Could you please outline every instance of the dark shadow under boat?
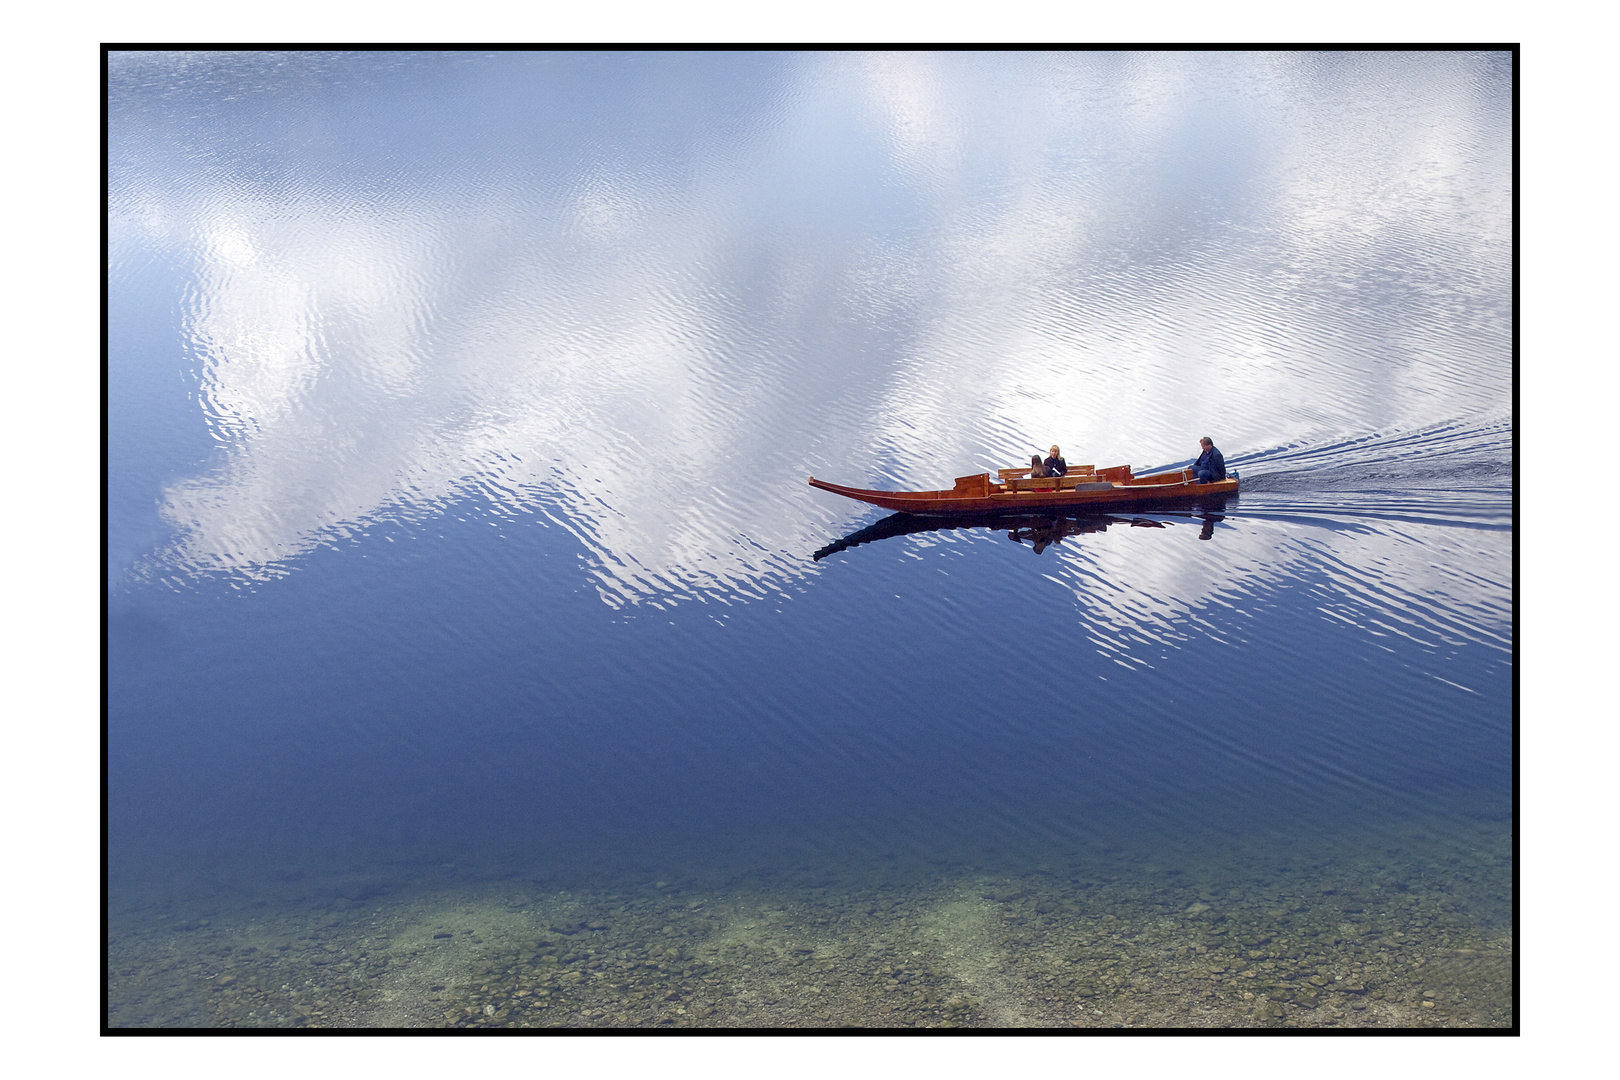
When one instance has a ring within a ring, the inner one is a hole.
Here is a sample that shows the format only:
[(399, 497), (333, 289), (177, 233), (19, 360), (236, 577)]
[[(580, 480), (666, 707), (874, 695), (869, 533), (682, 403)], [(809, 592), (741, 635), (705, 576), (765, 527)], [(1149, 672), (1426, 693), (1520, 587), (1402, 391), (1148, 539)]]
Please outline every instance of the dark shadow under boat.
[(1050, 544), (1060, 542), (1067, 537), (1104, 532), (1110, 527), (1163, 528), (1176, 523), (1201, 524), (1200, 539), (1212, 539), (1215, 524), (1222, 520), (1227, 497), (1216, 497), (1198, 501), (1196, 506), (1170, 512), (1158, 507), (1152, 515), (1094, 514), (1065, 514), (977, 515), (953, 517), (925, 517), (904, 513), (894, 513), (819, 549), (812, 557), (816, 561), (857, 546), (897, 537), (940, 531), (982, 529), (1006, 533), (1008, 539), (1021, 544), (1028, 543), (1038, 555)]

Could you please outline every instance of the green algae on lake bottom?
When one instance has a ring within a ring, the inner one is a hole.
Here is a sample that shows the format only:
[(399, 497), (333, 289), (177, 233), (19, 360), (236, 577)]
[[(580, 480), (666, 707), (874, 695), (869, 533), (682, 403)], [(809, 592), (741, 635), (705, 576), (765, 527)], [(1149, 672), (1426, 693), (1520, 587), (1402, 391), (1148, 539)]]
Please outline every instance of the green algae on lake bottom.
[(1443, 854), (1396, 849), (1373, 861), (1187, 865), (1128, 863), (1093, 852), (1011, 873), (961, 867), (864, 874), (819, 865), (776, 872), (646, 877), (627, 874), (557, 890), (554, 877), (508, 869), (491, 878), (405, 885), (355, 875), (300, 882), (306, 903), (276, 906), (238, 894), (234, 904), (217, 897), (205, 919), (156, 904), (114, 937), (108, 954), (110, 1026), (297, 1027), (1359, 1027), (1505, 1028), (1515, 1024), (1512, 927), (1490, 916), (1509, 875), (1511, 838), (1483, 830)]

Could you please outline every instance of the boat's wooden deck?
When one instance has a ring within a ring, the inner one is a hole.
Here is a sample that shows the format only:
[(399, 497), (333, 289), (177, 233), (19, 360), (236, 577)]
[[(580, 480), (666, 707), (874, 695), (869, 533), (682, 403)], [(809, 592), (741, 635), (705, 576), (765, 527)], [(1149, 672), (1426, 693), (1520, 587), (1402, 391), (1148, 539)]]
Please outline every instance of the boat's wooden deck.
[(1188, 483), (1192, 478), (1191, 470), (1187, 469), (1140, 478), (1132, 475), (1130, 466), (1118, 466), (1098, 470), (1092, 465), (1068, 466), (1066, 475), (1059, 477), (1032, 478), (1027, 475), (1032, 468), (997, 470), (999, 482), (989, 484), (989, 494), (1036, 492), (1107, 490), (1115, 485), (1139, 486)]

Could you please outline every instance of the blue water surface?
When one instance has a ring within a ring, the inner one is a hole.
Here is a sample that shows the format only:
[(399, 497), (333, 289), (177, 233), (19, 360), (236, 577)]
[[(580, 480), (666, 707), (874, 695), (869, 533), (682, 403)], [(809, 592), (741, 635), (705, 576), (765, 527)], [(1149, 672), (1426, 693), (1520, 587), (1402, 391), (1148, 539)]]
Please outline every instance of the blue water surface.
[[(138, 933), (149, 891), (389, 862), (398, 888), (458, 859), (535, 867), (579, 889), (601, 875), (743, 873), (816, 862), (881, 880), (904, 857), (950, 872), (1012, 872), (1102, 846), (1152, 862), (1259, 850), (1271, 864), (1322, 862), (1320, 844), (1383, 852), (1426, 837), (1436, 861), (1512, 836), (1514, 750), (1511, 57), (1492, 53), (809, 54), (131, 53), (109, 54), (107, 814), (109, 894), (117, 932)], [(1209, 433), (1243, 476), (1243, 493), (1219, 506), (1148, 508), (1069, 525), (950, 523), (816, 554), (886, 515), (805, 485), (807, 475), (863, 487), (934, 488), (1061, 443), (1069, 462), (1148, 467), (1186, 463)], [(1511, 860), (1496, 859), (1456, 899), (1479, 927), (1512, 921)]]

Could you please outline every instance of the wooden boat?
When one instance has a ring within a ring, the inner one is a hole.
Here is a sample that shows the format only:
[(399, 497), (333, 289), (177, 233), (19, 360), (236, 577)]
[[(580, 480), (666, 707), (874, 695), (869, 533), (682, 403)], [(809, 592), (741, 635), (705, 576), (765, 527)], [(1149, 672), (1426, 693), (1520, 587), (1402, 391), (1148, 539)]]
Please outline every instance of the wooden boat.
[(1238, 473), (1229, 470), (1227, 479), (1203, 484), (1194, 483), (1191, 468), (1134, 477), (1129, 464), (1102, 469), (1086, 466), (1069, 466), (1065, 477), (1030, 478), (1031, 467), (998, 470), (996, 481), (987, 472), (956, 478), (953, 489), (933, 491), (891, 492), (853, 488), (809, 478), (810, 486), (895, 511), (925, 516), (1018, 513), (1039, 509), (1076, 509), (1112, 505), (1145, 503), (1236, 494), (1239, 488)]

